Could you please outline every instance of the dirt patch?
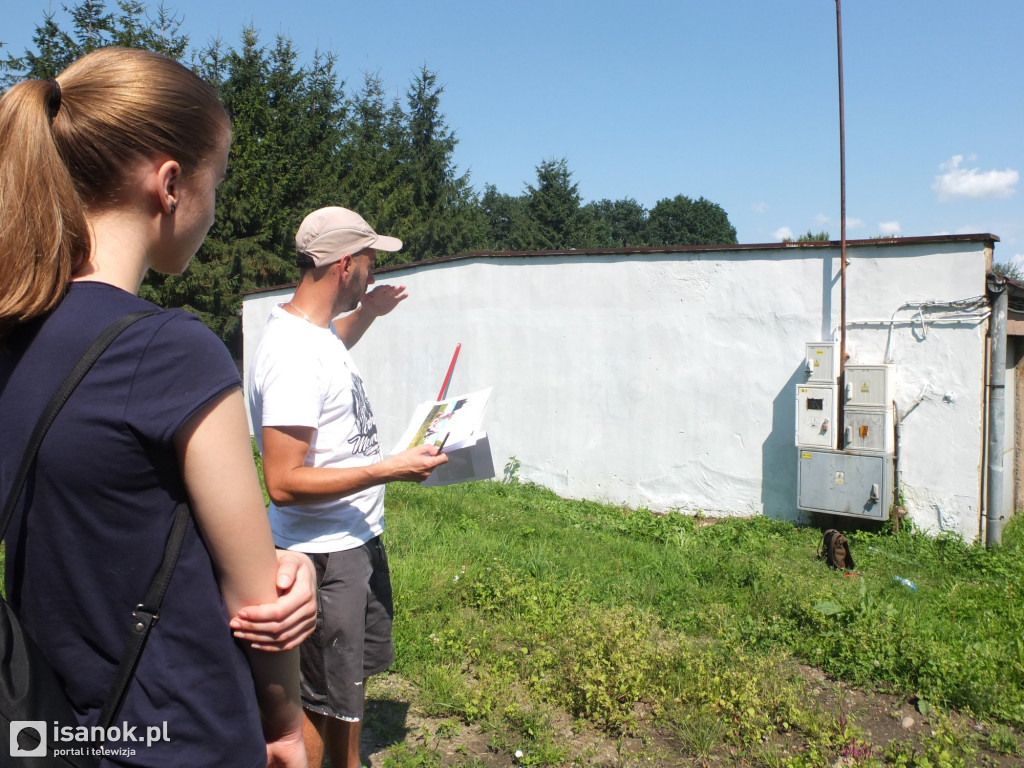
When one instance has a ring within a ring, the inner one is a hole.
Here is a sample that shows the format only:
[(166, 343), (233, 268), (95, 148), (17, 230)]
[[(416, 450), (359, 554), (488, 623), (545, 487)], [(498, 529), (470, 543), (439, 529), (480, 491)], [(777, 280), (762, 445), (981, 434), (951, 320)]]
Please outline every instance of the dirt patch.
[[(867, 752), (879, 758), (888, 746), (893, 743), (916, 746), (920, 750), (924, 742), (933, 735), (938, 724), (934, 717), (924, 715), (919, 709), (916, 699), (853, 688), (827, 676), (819, 669), (799, 664), (798, 671), (808, 685), (808, 690), (822, 710), (831, 714), (838, 720), (848, 720), (862, 735), (862, 743), (850, 746), (849, 752), (854, 755)], [(946, 715), (955, 732), (965, 732), (978, 749), (977, 765), (1002, 768), (1021, 767), (1024, 761), (1019, 757), (1000, 754), (978, 747), (984, 743), (990, 725), (954, 712)]]
[[(381, 768), (389, 751), (420, 747), (432, 750), (442, 766), (472, 766), (476, 768), (511, 768), (535, 762), (530, 755), (516, 756), (514, 747), (509, 747), (499, 734), (485, 732), (479, 725), (466, 725), (457, 719), (428, 717), (416, 705), (416, 687), (397, 673), (374, 677), (367, 691), (366, 716), (361, 745), (364, 764), (372, 768)], [(652, 725), (649, 717), (641, 717), (641, 730), (635, 737), (615, 737), (562, 715), (556, 715), (551, 723), (557, 743), (565, 751), (564, 766), (644, 766), (654, 768), (713, 767), (753, 768), (769, 764), (767, 756), (800, 753), (803, 743), (800, 734), (780, 734), (759, 749), (740, 750), (721, 745), (701, 756), (687, 753), (679, 739), (669, 732)], [(925, 741), (933, 735), (937, 722), (919, 712), (914, 700), (876, 692), (855, 689), (828, 677), (817, 668), (800, 665), (797, 670), (806, 683), (808, 692), (823, 715), (849, 724), (861, 738), (833, 760), (827, 768), (861, 765), (867, 755), (881, 758), (887, 746), (894, 743), (922, 748)], [(1021, 768), (1024, 758), (995, 753), (979, 747), (975, 765), (990, 768)], [(985, 745), (989, 725), (953, 714), (949, 718), (955, 729), (971, 734), (976, 745)]]
[(451, 718), (435, 718), (424, 715), (415, 705), (416, 689), (408, 680), (394, 673), (389, 673), (371, 679), (365, 706), (365, 719), (360, 746), (364, 764), (373, 768), (381, 768), (386, 752), (402, 745), (430, 748), (439, 754), (443, 766), (453, 766), (467, 763), (482, 766), (508, 766), (514, 764), (509, 755), (503, 759), (491, 746), (491, 737), (477, 725), (466, 725)]
[[(387, 752), (402, 746), (427, 748), (436, 752), (442, 766), (472, 765), (476, 768), (509, 768), (532, 762), (527, 754), (517, 757), (515, 748), (504, 745), (500, 736), (486, 732), (478, 725), (466, 725), (452, 718), (435, 718), (424, 715), (415, 705), (416, 689), (408, 680), (394, 673), (373, 678), (367, 692), (365, 723), (361, 743), (361, 753), (365, 764), (371, 768), (381, 768)], [(649, 759), (654, 752), (651, 738), (617, 738), (581, 723), (562, 713), (554, 716), (551, 726), (555, 738), (566, 751), (565, 764), (581, 766), (617, 766), (634, 765), (639, 755)], [(662, 755), (656, 763), (645, 758), (645, 765), (667, 766), (686, 765)]]

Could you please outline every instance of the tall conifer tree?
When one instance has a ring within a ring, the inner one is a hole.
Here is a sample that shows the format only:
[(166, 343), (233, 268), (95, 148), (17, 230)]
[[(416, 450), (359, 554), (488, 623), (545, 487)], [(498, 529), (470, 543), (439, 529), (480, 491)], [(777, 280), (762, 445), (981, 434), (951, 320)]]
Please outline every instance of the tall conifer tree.
[(497, 251), (519, 251), (532, 249), (538, 240), (535, 223), (530, 214), (526, 195), (514, 196), (499, 192), (495, 186), (487, 184), (480, 201), (487, 232), (486, 248)]
[[(409, 156), (405, 117), (397, 101), (388, 102), (380, 75), (365, 73), (362, 88), (352, 99), (345, 125), (345, 142), (340, 150), (341, 170), (339, 204), (357, 211), (378, 231), (388, 232), (402, 238), (403, 223), (408, 220), (414, 207), (411, 185), (403, 183), (404, 171), (403, 165)], [(378, 263), (387, 263), (387, 256)]]
[(405, 251), (409, 259), (424, 260), (480, 248), (483, 244), (482, 223), (476, 208), (467, 174), (458, 175), (453, 156), (457, 140), (440, 109), (440, 98), (445, 89), (437, 83), (437, 74), (423, 66), (407, 91), (408, 108), (409, 160), (404, 166), (412, 194), (413, 210), (403, 233), (407, 241)]
[(597, 239), (592, 217), (581, 209), (581, 196), (564, 157), (557, 160), (544, 160), (537, 168), (537, 186), (527, 185), (527, 209), (536, 226), (537, 239), (532, 247), (539, 249), (561, 249), (594, 247)]

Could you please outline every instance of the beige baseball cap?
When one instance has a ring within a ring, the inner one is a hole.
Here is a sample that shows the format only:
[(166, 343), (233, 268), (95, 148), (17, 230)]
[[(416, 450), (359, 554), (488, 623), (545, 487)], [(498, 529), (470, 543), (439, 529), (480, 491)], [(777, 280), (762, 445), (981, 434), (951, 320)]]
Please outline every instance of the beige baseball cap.
[(402, 247), (402, 241), (396, 238), (377, 234), (362, 217), (353, 211), (340, 207), (333, 206), (319, 209), (306, 216), (299, 228), (295, 238), (298, 265), (305, 268), (325, 266), (335, 263), (343, 258), (367, 248), (391, 252), (399, 251)]

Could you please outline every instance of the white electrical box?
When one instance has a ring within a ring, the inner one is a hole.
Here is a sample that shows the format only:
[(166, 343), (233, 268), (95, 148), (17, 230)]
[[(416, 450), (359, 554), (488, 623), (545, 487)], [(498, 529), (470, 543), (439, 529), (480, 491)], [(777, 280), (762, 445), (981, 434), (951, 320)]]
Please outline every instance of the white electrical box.
[(887, 453), (857, 453), (822, 449), (800, 448), (798, 460), (798, 506), (801, 510), (880, 520), (888, 520), (893, 500), (893, 457)]
[(844, 449), (854, 451), (884, 452), (893, 453), (894, 441), (893, 413), (891, 407), (845, 405), (844, 410), (844, 439), (842, 445)]
[(845, 394), (844, 401), (847, 406), (872, 406), (890, 408), (894, 397), (893, 384), (892, 365), (846, 365), (844, 372), (844, 380)]
[(797, 384), (796, 401), (796, 446), (803, 446), (831, 448), (836, 446), (836, 427), (837, 389), (836, 385), (816, 384)]
[(839, 351), (837, 342), (811, 342), (805, 344), (805, 367), (804, 371), (808, 382), (817, 383), (831, 384), (836, 382), (839, 374)]

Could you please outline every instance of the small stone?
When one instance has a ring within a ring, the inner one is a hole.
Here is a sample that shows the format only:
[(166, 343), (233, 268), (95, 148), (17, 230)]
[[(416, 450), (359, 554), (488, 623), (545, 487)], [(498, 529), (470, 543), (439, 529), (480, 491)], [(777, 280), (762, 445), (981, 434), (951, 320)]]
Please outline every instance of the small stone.
[(915, 724), (914, 718), (908, 715), (902, 718), (901, 724), (904, 729), (911, 729)]

